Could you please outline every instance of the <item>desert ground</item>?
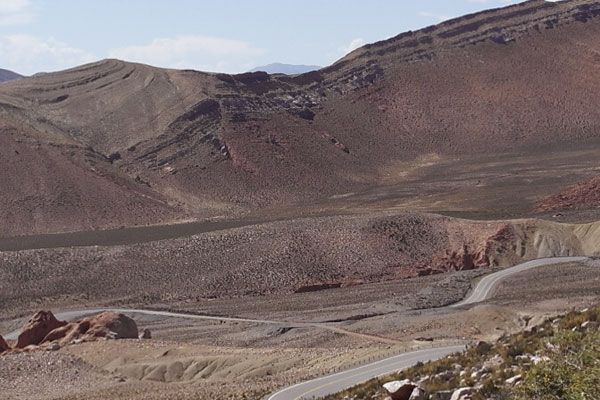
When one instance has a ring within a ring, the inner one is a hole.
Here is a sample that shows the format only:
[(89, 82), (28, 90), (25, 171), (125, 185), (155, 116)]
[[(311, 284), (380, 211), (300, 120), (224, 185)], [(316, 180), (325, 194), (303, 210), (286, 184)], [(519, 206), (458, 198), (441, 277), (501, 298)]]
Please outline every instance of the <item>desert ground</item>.
[[(153, 340), (104, 340), (66, 346), (56, 351), (39, 351), (3, 356), (2, 375), (11, 378), (1, 381), (3, 398), (90, 398), (95, 399), (118, 398), (260, 398), (280, 387), (414, 349), (483, 340), (489, 341), (570, 309), (582, 308), (596, 301), (600, 288), (600, 269), (588, 263), (571, 263), (545, 267), (513, 276), (499, 286), (492, 298), (469, 309), (450, 312), (446, 309), (429, 307), (455, 302), (468, 292), (471, 283), (482, 271), (457, 272), (446, 276), (418, 277), (396, 282), (379, 283), (307, 293), (246, 299), (214, 300), (201, 309), (186, 303), (169, 305), (169, 309), (207, 314), (233, 315), (260, 319), (266, 316), (282, 323), (278, 325), (214, 321), (192, 321), (184, 319), (130, 314), (140, 327), (151, 328)], [(20, 325), (24, 320), (4, 320), (0, 326), (4, 332)], [(162, 308), (159, 304), (145, 306), (151, 309)]]
[[(0, 84), (0, 333), (9, 343), (0, 342), (0, 399), (262, 399), (284, 387), (418, 349), (492, 341), (562, 313), (598, 303), (600, 291), (600, 157), (599, 69), (600, 2), (587, 0), (552, 2), (536, 0), (462, 17), (363, 46), (322, 70), (291, 76), (254, 72), (235, 75), (166, 69), (111, 59)], [(534, 259), (585, 256), (587, 261), (548, 265), (509, 276), (481, 303), (453, 308), (487, 275)], [(120, 337), (108, 328), (81, 339), (91, 329), (81, 310), (115, 309), (133, 319), (140, 333), (149, 328), (151, 338)], [(30, 333), (40, 310), (77, 313), (79, 322), (55, 321), (39, 338), (19, 347), (19, 332)]]

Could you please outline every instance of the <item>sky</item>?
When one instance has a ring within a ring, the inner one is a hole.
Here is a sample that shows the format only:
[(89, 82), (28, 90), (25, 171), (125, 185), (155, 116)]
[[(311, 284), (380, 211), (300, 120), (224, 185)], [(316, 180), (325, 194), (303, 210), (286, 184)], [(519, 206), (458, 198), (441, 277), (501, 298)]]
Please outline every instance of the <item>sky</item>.
[(232, 73), (245, 72), (255, 67), (275, 62), (327, 66), (361, 45), (385, 39), (409, 30), (414, 30), (465, 14), (519, 2), (508, 0), (224, 0), (0, 0), (0, 67), (26, 75), (59, 70), (107, 58), (115, 58), (144, 63), (160, 67)]

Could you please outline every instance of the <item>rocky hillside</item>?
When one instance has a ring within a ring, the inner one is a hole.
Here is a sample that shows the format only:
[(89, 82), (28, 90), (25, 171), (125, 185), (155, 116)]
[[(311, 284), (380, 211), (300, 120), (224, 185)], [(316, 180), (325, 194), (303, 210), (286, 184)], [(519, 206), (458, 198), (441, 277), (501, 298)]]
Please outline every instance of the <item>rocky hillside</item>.
[[(423, 157), (458, 158), (468, 163), (472, 156), (489, 155), (491, 162), (498, 153), (536, 152), (541, 158), (567, 147), (598, 146), (600, 88), (596, 74), (600, 59), (600, 2), (585, 0), (556, 2), (534, 1), (471, 15), (362, 47), (331, 66), (297, 76), (270, 75), (260, 72), (233, 75), (159, 69), (115, 60), (106, 60), (70, 70), (3, 84), (0, 88), (0, 184), (5, 188), (0, 195), (0, 233), (4, 235), (62, 231), (167, 222), (182, 218), (238, 215), (259, 208), (307, 203), (384, 184), (400, 185), (410, 163)], [(540, 196), (549, 194), (543, 181), (537, 190)]]
[(197, 235), (189, 237), (127, 246), (66, 248), (9, 252), (0, 253), (0, 301), (6, 309), (16, 309), (28, 305), (22, 299), (37, 299), (50, 305), (72, 296), (85, 302), (117, 298), (138, 303), (180, 301), (201, 302), (214, 298), (238, 297), (313, 291), (376, 282), (382, 282), (460, 270), (511, 266), (534, 258), (579, 255), (600, 255), (600, 223), (571, 225), (531, 220), (477, 222), (433, 215), (408, 213), (382, 213), (369, 215), (302, 219), (264, 224)]
[(344, 399), (359, 400), (373, 399), (411, 400), (497, 400), (504, 399), (527, 400), (531, 399), (544, 400), (597, 399), (600, 395), (600, 336), (598, 332), (600, 307), (576, 311), (545, 322), (538, 326), (531, 326), (521, 333), (500, 338), (496, 343), (479, 342), (464, 353), (456, 354), (437, 361), (417, 365), (392, 376), (378, 378), (338, 394), (327, 396), (326, 400)]

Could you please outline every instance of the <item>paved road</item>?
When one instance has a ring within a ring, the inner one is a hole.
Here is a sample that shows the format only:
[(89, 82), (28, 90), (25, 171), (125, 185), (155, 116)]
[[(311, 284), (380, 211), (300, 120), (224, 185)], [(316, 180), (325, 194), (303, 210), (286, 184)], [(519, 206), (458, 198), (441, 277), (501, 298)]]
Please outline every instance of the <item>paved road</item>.
[(13, 251), (70, 247), (105, 246), (127, 245), (192, 236), (197, 234), (237, 228), (267, 222), (276, 221), (277, 219), (270, 219), (256, 220), (248, 219), (246, 220), (204, 221), (165, 225), (131, 227), (116, 229), (49, 234), (9, 237), (0, 237), (0, 251)]
[(478, 282), (470, 295), (462, 301), (450, 306), (451, 307), (459, 307), (476, 303), (483, 301), (490, 297), (494, 290), (501, 281), (512, 275), (542, 266), (570, 262), (580, 262), (585, 261), (588, 257), (558, 257), (556, 258), (546, 258), (538, 259), (523, 263), (513, 267), (505, 269), (495, 273), (486, 276)]
[[(430, 349), (404, 354), (333, 375), (305, 382), (286, 388), (270, 396), (267, 400), (304, 400), (320, 397), (346, 389), (375, 377), (390, 374), (396, 371), (413, 365), (420, 361), (426, 361), (438, 359), (455, 352), (464, 349), (464, 346), (453, 346), (434, 349)], [(489, 275), (480, 280), (467, 298), (462, 301), (451, 306), (453, 308), (471, 305), (485, 300), (491, 296), (494, 290), (501, 281), (512, 275), (538, 267), (560, 263), (585, 261), (588, 257), (562, 257), (560, 258), (547, 258), (530, 261)]]
[(463, 350), (466, 346), (454, 346), (437, 349), (427, 349), (403, 354), (389, 358), (353, 369), (328, 376), (304, 382), (284, 389), (270, 396), (267, 400), (296, 400), (316, 398), (325, 396), (329, 394), (335, 393), (376, 377), (388, 374), (414, 365), (420, 361), (425, 362), (438, 359), (450, 354)]

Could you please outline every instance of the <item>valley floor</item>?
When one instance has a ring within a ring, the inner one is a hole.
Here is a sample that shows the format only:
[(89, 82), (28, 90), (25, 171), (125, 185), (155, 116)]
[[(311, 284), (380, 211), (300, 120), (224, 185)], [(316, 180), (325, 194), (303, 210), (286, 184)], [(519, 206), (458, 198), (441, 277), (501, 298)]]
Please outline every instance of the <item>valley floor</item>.
[[(412, 349), (494, 339), (506, 333), (517, 331), (555, 314), (595, 302), (600, 291), (600, 268), (580, 263), (571, 263), (543, 267), (512, 276), (502, 283), (491, 299), (466, 310), (429, 309), (460, 299), (468, 292), (471, 280), (480, 275), (480, 271), (462, 272), (307, 293), (206, 301), (194, 304), (174, 301), (170, 304), (134, 304), (130, 305), (203, 313), (282, 321), (281, 325), (193, 320), (132, 314), (140, 327), (149, 327), (154, 335), (152, 340), (103, 341), (67, 346), (55, 352), (35, 352), (3, 356), (2, 375), (14, 377), (0, 383), (2, 398), (10, 399), (29, 398), (88, 398), (92, 399), (129, 398), (181, 398), (258, 399), (277, 388), (313, 377), (335, 372)], [(21, 324), (23, 320), (5, 320), (0, 323), (0, 331), (5, 332)], [(44, 392), (32, 391), (32, 382)]]

